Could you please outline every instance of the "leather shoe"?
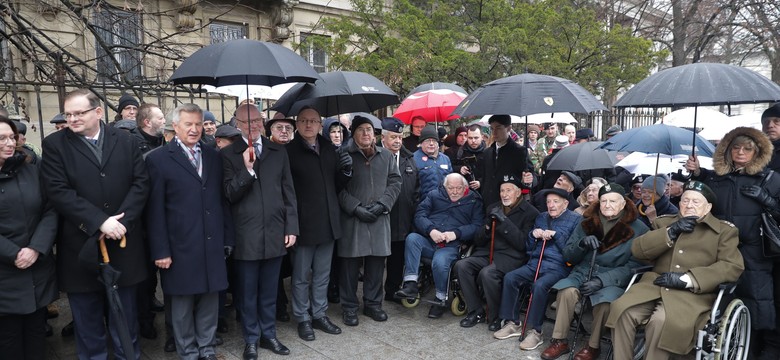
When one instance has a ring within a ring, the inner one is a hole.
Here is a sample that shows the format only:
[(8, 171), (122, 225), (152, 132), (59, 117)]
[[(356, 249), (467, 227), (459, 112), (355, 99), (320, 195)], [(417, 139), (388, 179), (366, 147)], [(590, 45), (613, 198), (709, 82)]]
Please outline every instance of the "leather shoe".
[(549, 346), (541, 353), (540, 357), (545, 360), (552, 360), (556, 359), (561, 356), (570, 352), (571, 350), (568, 345), (566, 341), (562, 339), (557, 339), (553, 338)]
[(502, 319), (498, 318), (496, 318), (489, 324), (488, 329), (491, 332), (495, 332), (501, 329), (502, 327)]
[(326, 315), (321, 318), (312, 320), (312, 327), (314, 328), (333, 335), (341, 334), (342, 330), (336, 325), (332, 323), (330, 319)]
[(140, 323), (139, 324), (139, 333), (141, 337), (148, 339), (156, 339), (157, 337), (157, 332), (152, 322), (142, 322)]
[(312, 321), (303, 321), (298, 323), (298, 329), (297, 327), (298, 334), (300, 338), (306, 341), (311, 341), (315, 340), (315, 336), (314, 332), (312, 328)]
[(169, 336), (166, 341), (164, 345), (164, 352), (175, 352), (176, 350), (176, 348), (174, 340), (172, 336)]
[(285, 346), (276, 338), (261, 338), (258, 343), (259, 347), (270, 350), (278, 355), (290, 355), (290, 350)]
[(386, 312), (379, 307), (364, 307), (363, 311), (364, 315), (365, 315), (371, 318), (375, 321), (380, 322), (386, 321), (388, 318)]
[(592, 360), (597, 359), (600, 355), (600, 348), (593, 348), (589, 346), (586, 346), (574, 355), (574, 360)]
[(476, 324), (485, 322), (485, 314), (483, 313), (479, 313), (475, 311), (468, 314), (465, 318), (460, 321), (460, 326), (465, 328), (469, 328), (475, 326)]
[(290, 316), (287, 312), (285, 308), (277, 308), (276, 313), (276, 320), (280, 322), (289, 322), (290, 320)]
[(73, 320), (66, 325), (66, 326), (62, 328), (61, 333), (62, 337), (69, 337), (74, 335), (75, 330)]
[(432, 304), (428, 313), (428, 318), (437, 319), (442, 317), (444, 313), (446, 308), (445, 306), (433, 304), (433, 306)]
[(402, 288), (395, 292), (394, 296), (401, 299), (412, 299), (416, 298), (419, 294), (418, 286), (416, 281), (407, 281), (403, 283)]
[(258, 359), (257, 346), (256, 344), (252, 343), (245, 343), (245, 348), (243, 352), (243, 360), (256, 360)]
[(356, 311), (344, 311), (342, 315), (344, 324), (348, 326), (357, 326), (359, 323), (358, 317)]

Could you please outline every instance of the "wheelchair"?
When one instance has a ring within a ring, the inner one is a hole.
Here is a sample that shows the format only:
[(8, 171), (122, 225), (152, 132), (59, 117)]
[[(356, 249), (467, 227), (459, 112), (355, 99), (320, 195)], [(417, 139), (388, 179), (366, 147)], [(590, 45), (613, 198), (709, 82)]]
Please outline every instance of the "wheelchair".
[[(734, 296), (737, 283), (724, 283), (719, 285), (718, 294), (710, 312), (710, 316), (703, 329), (698, 330), (694, 347), (696, 360), (719, 360), (723, 359), (736, 360), (743, 360), (748, 359), (751, 331), (751, 320), (749, 311), (742, 301)], [(637, 332), (634, 349), (634, 359), (641, 359), (645, 351), (644, 347), (645, 337), (641, 327)], [(634, 284), (643, 273), (651, 270), (653, 266), (646, 266), (634, 270), (626, 291)], [(606, 359), (612, 359), (612, 351), (611, 346), (607, 355)]]
[[(449, 272), (445, 303), (449, 303), (452, 314), (456, 316), (462, 316), (466, 314), (467, 310), (465, 302), (462, 295), (460, 286), (454, 272), (454, 263), (469, 256), (473, 251), (473, 245), (463, 244), (460, 247), (458, 256), (451, 265)], [(421, 257), (420, 267), (418, 273), (418, 287), (419, 291), (416, 298), (404, 298), (400, 299), (402, 305), (406, 308), (414, 308), (424, 301), (433, 304), (439, 304), (436, 300), (422, 299), (430, 290), (435, 288), (431, 263), (433, 258)]]

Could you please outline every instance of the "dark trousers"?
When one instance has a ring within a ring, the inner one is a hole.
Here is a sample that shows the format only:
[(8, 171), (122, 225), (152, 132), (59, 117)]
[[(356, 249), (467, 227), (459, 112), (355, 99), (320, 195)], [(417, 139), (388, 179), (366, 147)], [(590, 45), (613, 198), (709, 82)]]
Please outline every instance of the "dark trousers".
[(502, 285), (504, 273), (496, 269), (495, 264), (488, 264), (490, 258), (486, 257), (480, 256), (478, 257), (470, 257), (457, 261), (454, 266), (454, 270), (456, 273), (467, 308), (469, 312), (482, 312), (483, 301), (482, 298), (484, 293), (485, 302), (487, 306), (487, 313), (489, 321), (492, 321), (498, 317), (499, 308), (501, 303)]
[(153, 325), (155, 314), (152, 310), (153, 301), (158, 283), (157, 278), (157, 267), (153, 265), (149, 270), (149, 276), (137, 286), (137, 298), (138, 320), (139, 324), (148, 324)]
[(401, 287), (403, 277), (404, 261), (405, 241), (393, 241), (391, 244), (391, 255), (387, 257), (387, 261), (386, 265), (387, 271), (387, 275), (385, 280), (384, 289), (386, 295), (391, 296)]
[(46, 359), (45, 323), (46, 319), (46, 306), (30, 314), (18, 315), (0, 315), (0, 356), (7, 359), (32, 360)]
[(385, 257), (369, 256), (364, 257), (350, 258), (341, 257), (341, 264), (342, 267), (339, 282), (341, 303), (343, 311), (356, 311), (359, 306), (357, 295), (358, 281), (361, 263), (364, 270), (363, 283), (363, 297), (364, 307), (381, 307), (383, 298), (382, 286), (385, 267)]
[[(107, 352), (105, 314), (108, 313), (108, 325), (112, 340), (115, 358), (125, 360), (126, 356), (122, 348), (115, 325), (117, 322), (114, 316), (113, 312), (104, 310), (109, 307), (104, 292), (92, 292), (88, 293), (67, 293), (74, 321), (77, 353), (79, 360), (108, 359)], [(136, 356), (136, 360), (140, 358), (141, 353), (137, 335), (138, 331), (136, 299), (137, 286), (119, 287), (117, 291), (121, 302)]]
[(252, 261), (234, 260), (237, 278), (237, 283), (234, 287), (235, 295), (233, 301), (238, 303), (237, 309), (240, 309), (242, 329), (245, 343), (256, 343), (260, 337), (267, 338), (276, 338), (275, 315), (280, 266), (282, 261), (282, 256), (276, 258)]
[(530, 286), (532, 295), (532, 299), (527, 315), (527, 323), (526, 328), (532, 328), (541, 333), (548, 294), (550, 290), (555, 283), (568, 275), (568, 272), (557, 269), (556, 266), (561, 267), (558, 265), (547, 265), (543, 262), (537, 279), (534, 283), (534, 278), (538, 261), (533, 261), (508, 273), (504, 277), (502, 295), (499, 317), (505, 320), (519, 321), (520, 314), (521, 290), (523, 286)]

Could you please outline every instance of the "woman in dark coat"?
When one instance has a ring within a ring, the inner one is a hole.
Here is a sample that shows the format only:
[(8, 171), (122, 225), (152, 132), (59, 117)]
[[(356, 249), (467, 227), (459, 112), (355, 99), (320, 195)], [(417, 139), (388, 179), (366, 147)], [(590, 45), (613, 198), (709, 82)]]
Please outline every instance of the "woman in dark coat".
[(742, 274), (736, 291), (738, 296), (750, 310), (753, 331), (770, 330), (775, 327), (776, 312), (773, 303), (773, 279), (772, 274), (774, 263), (773, 259), (764, 257), (763, 253), (761, 231), (761, 214), (766, 207), (778, 211), (778, 198), (780, 198), (780, 177), (776, 173), (761, 187), (762, 182), (770, 170), (766, 168), (772, 156), (774, 146), (765, 134), (753, 128), (738, 127), (725, 135), (717, 147), (713, 157), (714, 171), (700, 168), (697, 159), (691, 157), (686, 163), (686, 168), (693, 173), (695, 178), (707, 184), (719, 197), (711, 212), (718, 218), (734, 223), (739, 231), (740, 250), (744, 259), (745, 270)]
[(18, 131), (11, 120), (0, 116), (0, 220), (0, 294), (0, 357), (11, 359), (43, 359), (46, 353), (45, 334), (46, 306), (57, 298), (54, 256), (51, 252), (57, 229), (56, 213), (46, 205), (45, 197), (41, 190), (38, 167), (28, 163), (27, 157), (15, 147)]

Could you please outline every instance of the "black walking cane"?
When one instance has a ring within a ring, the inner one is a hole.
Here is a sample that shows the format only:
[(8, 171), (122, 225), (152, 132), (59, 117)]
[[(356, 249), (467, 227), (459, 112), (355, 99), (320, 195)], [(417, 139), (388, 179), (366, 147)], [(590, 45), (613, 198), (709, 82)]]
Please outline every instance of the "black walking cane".
[[(525, 333), (527, 322), (528, 317), (533, 299), (533, 291), (532, 289), (530, 294), (528, 303), (524, 319), (522, 326), (522, 334), (526, 334)], [(541, 265), (543, 258), (547, 240), (542, 238), (543, 243), (538, 263), (535, 274), (533, 283), (535, 283), (538, 277)]]
[[(579, 333), (585, 308), (585, 304), (586, 296), (581, 294), (580, 305), (580, 314), (577, 319), (576, 327), (571, 349), (573, 350), (576, 349), (576, 343)], [(587, 278), (584, 282), (591, 281), (593, 273), (597, 254), (597, 249), (592, 249), (593, 253), (592, 257), (590, 261), (590, 266)], [(569, 360), (573, 359), (574, 351), (570, 351)]]
[[(495, 230), (496, 225), (497, 221), (494, 217), (492, 220), (491, 234), (490, 243), (489, 260), (489, 264), (493, 263), (494, 248)], [(490, 313), (489, 304), (486, 303), (486, 318)], [(490, 321), (493, 319), (488, 319), (486, 321)]]

